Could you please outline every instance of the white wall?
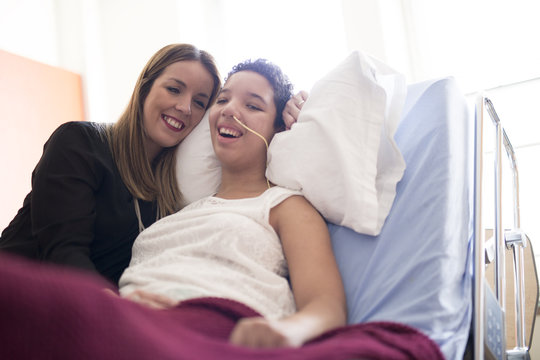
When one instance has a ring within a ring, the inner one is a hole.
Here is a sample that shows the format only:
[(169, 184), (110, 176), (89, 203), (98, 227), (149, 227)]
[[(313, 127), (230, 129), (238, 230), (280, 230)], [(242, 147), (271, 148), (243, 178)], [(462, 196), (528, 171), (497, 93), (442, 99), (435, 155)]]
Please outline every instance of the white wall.
[(49, 64), (58, 64), (57, 27), (55, 5), (55, 0), (2, 0), (0, 3), (0, 49)]

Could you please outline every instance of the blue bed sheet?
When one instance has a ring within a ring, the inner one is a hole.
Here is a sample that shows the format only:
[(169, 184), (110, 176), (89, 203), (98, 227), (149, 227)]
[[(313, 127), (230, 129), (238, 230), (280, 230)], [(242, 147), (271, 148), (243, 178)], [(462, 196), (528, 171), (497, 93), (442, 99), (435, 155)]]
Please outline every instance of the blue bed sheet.
[(452, 77), (408, 85), (408, 93), (402, 119), (394, 137), (405, 159), (407, 168), (402, 179), (398, 184), (396, 197), (392, 208), (380, 234), (376, 237), (357, 233), (345, 227), (329, 224), (334, 249), (346, 290), (350, 323), (386, 320), (401, 322), (413, 326), (422, 331), (438, 344), (447, 359), (462, 359), (469, 333), (472, 311), (472, 276), (470, 272), (473, 204), (472, 174), (473, 170), (472, 143), (473, 121), (465, 99)]

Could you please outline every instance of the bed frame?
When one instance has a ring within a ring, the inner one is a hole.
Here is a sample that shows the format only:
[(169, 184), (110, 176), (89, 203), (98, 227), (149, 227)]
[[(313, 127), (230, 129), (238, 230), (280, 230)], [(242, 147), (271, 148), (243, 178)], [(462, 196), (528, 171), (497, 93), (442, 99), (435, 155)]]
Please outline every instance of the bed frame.
[[(490, 99), (480, 94), (476, 101), (475, 164), (475, 222), (474, 270), (474, 289), (473, 294), (474, 308), (472, 329), (474, 342), (474, 359), (530, 359), (529, 350), (531, 346), (538, 301), (538, 280), (532, 247), (527, 236), (520, 226), (519, 187), (519, 178), (515, 152)], [(483, 167), (490, 168), (484, 162), (484, 127), (490, 126), (488, 117), (494, 129), (495, 138), (493, 151), (494, 155), (493, 173), (494, 189), (494, 228), (490, 231), (485, 231), (482, 224), (482, 206), (485, 195), (482, 191), (485, 172)], [(513, 209), (513, 227), (509, 229), (502, 229), (502, 158), (503, 146), (507, 155), (512, 173)], [(507, 278), (508, 267), (512, 267), (513, 277)], [(486, 240), (491, 232), (494, 238)], [(526, 302), (526, 297), (531, 300)]]

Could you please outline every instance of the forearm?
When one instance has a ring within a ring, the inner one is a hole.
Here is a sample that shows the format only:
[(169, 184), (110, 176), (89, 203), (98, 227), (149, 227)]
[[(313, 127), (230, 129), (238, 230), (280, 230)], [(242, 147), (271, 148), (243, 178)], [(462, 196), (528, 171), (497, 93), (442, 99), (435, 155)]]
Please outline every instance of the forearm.
[(300, 345), (318, 336), (327, 331), (346, 324), (346, 304), (337, 300), (332, 296), (321, 296), (305, 305), (294, 314), (279, 321), (288, 328), (287, 332), (295, 337), (295, 341)]
[(62, 223), (55, 226), (49, 226), (42, 229), (33, 229), (37, 244), (38, 242), (40, 259), (44, 261), (88, 271), (97, 272), (95, 266), (90, 257), (90, 245), (92, 237), (88, 230), (85, 234), (78, 234), (77, 228), (89, 227), (89, 224), (79, 222), (79, 226), (72, 226)]
[(324, 296), (308, 303), (297, 312), (289, 317), (277, 320), (269, 320), (261, 317), (249, 318), (245, 318), (239, 321), (231, 334), (230, 341), (236, 345), (258, 348), (299, 347), (310, 340), (315, 338), (325, 332), (334, 328), (344, 325), (346, 321), (346, 314), (345, 305), (338, 302), (335, 297), (328, 296)]

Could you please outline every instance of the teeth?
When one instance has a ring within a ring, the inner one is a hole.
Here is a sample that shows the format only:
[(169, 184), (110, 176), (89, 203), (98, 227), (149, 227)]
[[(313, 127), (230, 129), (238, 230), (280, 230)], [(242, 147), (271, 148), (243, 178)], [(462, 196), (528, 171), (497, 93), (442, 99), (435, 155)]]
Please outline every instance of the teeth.
[(164, 114), (163, 118), (168, 124), (178, 129), (182, 129), (183, 125), (182, 123), (172, 118), (165, 115)]
[(220, 128), (219, 130), (219, 134), (222, 135), (231, 136), (236, 138), (240, 136), (241, 134), (241, 133), (235, 130), (228, 128)]

